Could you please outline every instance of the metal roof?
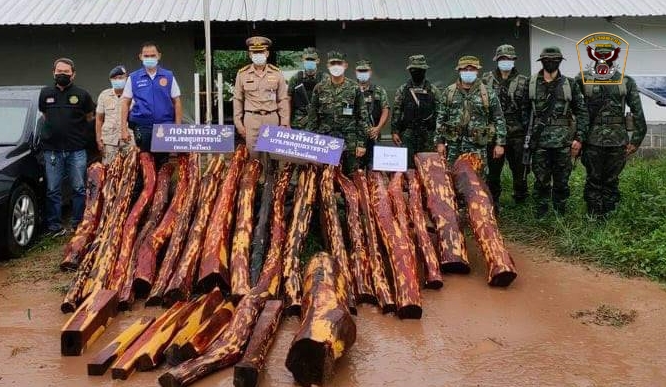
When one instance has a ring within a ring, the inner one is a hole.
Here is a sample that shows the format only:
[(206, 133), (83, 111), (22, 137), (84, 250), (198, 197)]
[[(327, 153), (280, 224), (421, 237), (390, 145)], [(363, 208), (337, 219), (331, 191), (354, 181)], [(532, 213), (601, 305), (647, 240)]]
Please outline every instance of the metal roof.
[[(666, 0), (211, 0), (211, 21), (343, 21), (366, 20), (422, 20), (480, 18), (506, 18), (643, 16), (666, 15)], [(179, 22), (203, 21), (203, 0), (1, 0), (0, 5), (0, 25), (112, 24)]]

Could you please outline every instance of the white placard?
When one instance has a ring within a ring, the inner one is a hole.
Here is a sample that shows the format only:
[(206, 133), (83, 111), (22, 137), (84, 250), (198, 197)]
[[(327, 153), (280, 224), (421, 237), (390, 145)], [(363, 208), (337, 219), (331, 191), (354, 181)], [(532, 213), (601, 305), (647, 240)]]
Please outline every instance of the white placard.
[(407, 159), (408, 151), (407, 153), (407, 148), (401, 147), (396, 147), (374, 146), (373, 151), (373, 170), (381, 171), (402, 172), (406, 171), (408, 166)]

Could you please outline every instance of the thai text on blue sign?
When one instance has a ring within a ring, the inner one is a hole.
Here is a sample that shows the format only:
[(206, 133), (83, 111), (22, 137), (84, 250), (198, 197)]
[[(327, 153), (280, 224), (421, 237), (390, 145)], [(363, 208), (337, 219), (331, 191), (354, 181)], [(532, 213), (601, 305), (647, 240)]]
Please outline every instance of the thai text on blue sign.
[(151, 152), (200, 153), (225, 153), (234, 151), (234, 137), (235, 127), (232, 125), (221, 125), (157, 124), (153, 126), (151, 148)]
[(260, 152), (267, 152), (277, 156), (304, 160), (310, 162), (320, 163), (334, 165), (339, 165), (341, 155), (344, 149), (344, 140), (339, 138), (327, 136), (310, 132), (276, 126), (271, 126), (265, 125), (260, 128), (256, 145), (254, 150)]

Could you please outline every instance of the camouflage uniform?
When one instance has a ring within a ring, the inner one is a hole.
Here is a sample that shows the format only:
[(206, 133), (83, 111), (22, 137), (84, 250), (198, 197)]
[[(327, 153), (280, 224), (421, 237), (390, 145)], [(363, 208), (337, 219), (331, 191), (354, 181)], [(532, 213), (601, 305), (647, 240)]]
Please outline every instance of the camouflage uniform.
[[(442, 97), (440, 90), (425, 79), (423, 84), (415, 85), (411, 79), (397, 89), (394, 101), (394, 110), (391, 122), (391, 131), (400, 135), (403, 146), (408, 147), (408, 161), (410, 169), (414, 167), (413, 157), (415, 153), (426, 151), (433, 151), (433, 141), (435, 133), (437, 107)], [(414, 55), (409, 58), (410, 62), (406, 69), (414, 68), (429, 69), (424, 55)]]
[[(330, 77), (315, 86), (308, 112), (308, 129), (313, 132), (345, 139), (345, 148), (341, 161), (343, 173), (349, 174), (359, 168), (359, 160), (355, 154), (356, 149), (365, 147), (369, 125), (369, 118), (364, 103), (362, 94), (358, 85), (346, 76), (341, 84), (334, 84)], [(345, 56), (338, 52), (328, 52), (328, 61), (344, 61)]]
[[(583, 92), (589, 113), (590, 125), (583, 147), (582, 162), (586, 169), (586, 182), (584, 192), (584, 198), (587, 204), (588, 213), (593, 216), (605, 215), (614, 210), (620, 199), (619, 182), (619, 175), (625, 166), (627, 145), (632, 144), (638, 149), (644, 138), (647, 130), (646, 123), (638, 90), (635, 81), (629, 76), (624, 76), (623, 86), (618, 85), (583, 85), (583, 78), (579, 74), (576, 78), (576, 82)], [(625, 117), (625, 105), (629, 106), (634, 118), (634, 130), (631, 139), (629, 139)], [(620, 82), (621, 74), (616, 73), (611, 80)], [(591, 81), (594, 77), (586, 72), (585, 77), (586, 81)]]
[[(571, 78), (565, 77), (558, 71), (557, 77), (550, 82), (545, 82), (542, 70), (533, 76), (534, 82), (530, 79), (530, 88), (534, 87), (534, 99), (530, 96), (532, 106), (531, 111), (535, 118), (531, 144), (532, 152), (532, 168), (535, 178), (535, 195), (537, 202), (537, 217), (544, 216), (548, 209), (548, 203), (552, 199), (554, 209), (561, 215), (566, 211), (566, 202), (570, 194), (569, 179), (572, 168), (571, 153), (571, 147), (573, 140), (584, 142), (588, 124), (588, 112), (578, 84)], [(542, 51), (539, 60), (548, 59), (563, 59), (560, 49), (556, 47), (547, 47)], [(548, 111), (551, 100), (554, 106), (548, 117), (543, 117)], [(575, 117), (575, 128), (572, 128)]]
[[(383, 87), (368, 82), (368, 84), (364, 85), (359, 84), (368, 114), (371, 128), (378, 125), (383, 111), (385, 109), (390, 109), (387, 92)], [(372, 164), (373, 148), (376, 141), (368, 137), (366, 144), (366, 154), (363, 160), (363, 166), (367, 166)], [(356, 62), (356, 70), (364, 70), (366, 71), (371, 70), (372, 63), (368, 60), (360, 60)]]
[[(301, 70), (289, 80), (287, 92), (291, 102), (291, 123), (292, 127), (299, 129), (305, 128), (307, 124), (308, 106), (312, 98), (312, 93), (315, 85), (325, 79), (328, 75), (321, 71), (316, 71), (312, 74), (307, 74), (305, 71)], [(317, 52), (313, 47), (309, 47), (304, 50), (302, 60), (311, 60), (315, 61), (319, 59)]]
[[(506, 123), (507, 131), (505, 154), (501, 157), (496, 159), (491, 157), (488, 160), (488, 175), (487, 182), (495, 203), (499, 203), (502, 189), (501, 184), (501, 173), (506, 159), (512, 174), (513, 186), (513, 197), (516, 202), (524, 202), (528, 195), (527, 180), (522, 159), (524, 141), (528, 122), (527, 115), (529, 111), (528, 85), (529, 77), (519, 74), (515, 68), (511, 70), (507, 78), (503, 80), (501, 72), (498, 67), (495, 71), (488, 72), (483, 75), (483, 80), (486, 85), (494, 90), (500, 101)], [(506, 57), (515, 60), (517, 57), (513, 46), (506, 44), (498, 47), (493, 61), (497, 61), (500, 57)], [(495, 143), (489, 143), (487, 151), (491, 154)]]
[[(504, 146), (506, 138), (506, 126), (499, 99), (493, 90), (485, 86), (478, 77), (469, 89), (464, 89), (460, 80), (445, 89), (442, 101), (438, 106), (437, 119), (437, 135), (435, 139), (435, 144), (447, 144), (447, 161), (449, 165), (453, 164), (462, 153), (477, 153), (483, 160), (487, 174), (487, 145), (495, 139), (494, 145)], [(479, 59), (472, 56), (462, 56), (458, 63), (458, 70), (471, 65), (481, 70)], [(485, 89), (486, 97), (483, 96)]]

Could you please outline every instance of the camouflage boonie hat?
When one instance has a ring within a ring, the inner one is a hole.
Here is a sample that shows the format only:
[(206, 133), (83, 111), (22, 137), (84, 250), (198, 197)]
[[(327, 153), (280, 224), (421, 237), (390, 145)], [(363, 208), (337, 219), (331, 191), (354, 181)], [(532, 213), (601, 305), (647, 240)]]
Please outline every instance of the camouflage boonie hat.
[(319, 58), (318, 54), (315, 48), (313, 47), (308, 47), (303, 50), (302, 58), (305, 60), (318, 60)]
[(346, 55), (338, 51), (329, 51), (327, 54), (327, 60), (329, 63), (333, 61), (346, 61)]
[(515, 49), (515, 47), (511, 45), (507, 44), (504, 44), (497, 47), (493, 61), (497, 61), (500, 57), (504, 56), (509, 58), (512, 59), (516, 59), (517, 57)]
[(405, 68), (408, 70), (413, 68), (420, 69), (428, 69), (429, 67), (427, 64), (425, 55), (418, 54), (420, 55), (413, 55), (408, 58), (408, 66)]
[(456, 70), (460, 70), (463, 69), (468, 66), (472, 66), (479, 70), (482, 68), (480, 61), (477, 56), (473, 56), (465, 55), (467, 56), (462, 56), (459, 60), (457, 65)]
[(372, 66), (372, 62), (369, 60), (365, 59), (361, 59), (356, 62), (356, 70), (371, 70)]
[(249, 51), (257, 51), (259, 52), (264, 51), (269, 48), (272, 44), (271, 40), (265, 37), (259, 36), (254, 36), (246, 39), (246, 44), (248, 47)]
[(560, 48), (555, 46), (550, 46), (552, 47), (545, 47), (542, 51), (538, 60), (536, 61), (540, 61), (544, 59), (558, 59), (563, 60), (564, 58), (563, 56)]

